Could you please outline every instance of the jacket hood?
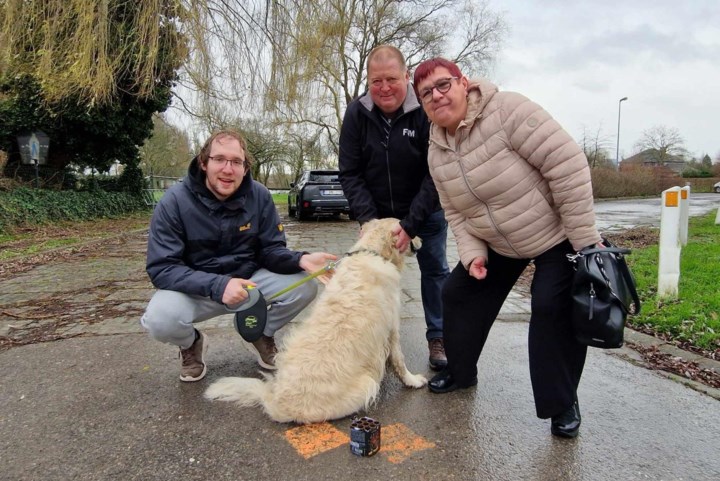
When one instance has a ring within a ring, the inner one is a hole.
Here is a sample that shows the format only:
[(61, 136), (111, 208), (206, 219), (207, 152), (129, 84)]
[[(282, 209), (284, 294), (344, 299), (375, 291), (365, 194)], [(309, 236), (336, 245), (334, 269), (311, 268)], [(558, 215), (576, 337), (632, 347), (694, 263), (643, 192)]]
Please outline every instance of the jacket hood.
[(245, 197), (251, 192), (253, 179), (250, 171), (247, 171), (237, 191), (223, 201), (220, 201), (208, 188), (206, 184), (206, 174), (200, 167), (199, 157), (195, 156), (188, 167), (188, 174), (186, 178), (188, 188), (199, 197), (207, 199), (223, 205), (227, 208), (233, 210), (242, 207), (245, 203)]
[[(415, 94), (412, 84), (408, 82), (407, 87), (407, 93), (404, 101), (401, 107), (403, 113), (406, 113), (420, 107), (420, 104)], [(374, 104), (371, 97), (368, 92), (365, 92), (359, 99), (360, 104), (368, 111), (372, 111)]]
[[(469, 80), (467, 100), (468, 106), (466, 116), (464, 120), (460, 122), (458, 128), (466, 127), (471, 128), (476, 120), (480, 118), (485, 107), (490, 100), (499, 90), (497, 86), (491, 82), (483, 78)], [(441, 144), (447, 146), (446, 135), (446, 129), (433, 123), (431, 127), (430, 134), (431, 140)]]

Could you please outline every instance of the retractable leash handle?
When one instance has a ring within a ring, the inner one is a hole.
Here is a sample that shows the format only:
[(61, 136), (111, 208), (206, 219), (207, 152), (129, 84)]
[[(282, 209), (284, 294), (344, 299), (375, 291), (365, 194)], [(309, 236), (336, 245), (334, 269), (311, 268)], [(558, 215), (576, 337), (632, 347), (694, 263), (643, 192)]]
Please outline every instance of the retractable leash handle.
[[(236, 330), (245, 341), (252, 342), (257, 341), (262, 335), (267, 322), (267, 313), (270, 307), (260, 290), (253, 286), (245, 286), (249, 296), (248, 299), (237, 308), (231, 310), (235, 312), (234, 325)], [(289, 291), (296, 288), (305, 283), (334, 269), (339, 261), (331, 261), (326, 266), (283, 289), (275, 294), (268, 297), (268, 300), (272, 300)]]
[(235, 309), (234, 324), (236, 330), (245, 341), (252, 342), (257, 341), (262, 336), (267, 320), (267, 315), (268, 307), (264, 297), (260, 290), (252, 286), (245, 286), (249, 296), (247, 300)]

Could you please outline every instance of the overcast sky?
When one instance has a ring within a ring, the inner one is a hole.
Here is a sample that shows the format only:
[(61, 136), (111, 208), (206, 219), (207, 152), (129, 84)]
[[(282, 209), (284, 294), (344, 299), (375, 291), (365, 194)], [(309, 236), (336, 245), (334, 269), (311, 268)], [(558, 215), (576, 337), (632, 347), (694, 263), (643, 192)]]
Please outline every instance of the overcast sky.
[(614, 159), (618, 124), (618, 100), (624, 96), (629, 99), (622, 102), (620, 120), (620, 157), (628, 157), (636, 151), (634, 146), (644, 130), (659, 125), (678, 129), (690, 153), (696, 156), (708, 153), (714, 160), (720, 152), (720, 0), (489, 0), (492, 9), (502, 12), (510, 29), (495, 67), (489, 76), (501, 89), (520, 92), (541, 105), (578, 141), (582, 136), (583, 126), (593, 135), (600, 127)]

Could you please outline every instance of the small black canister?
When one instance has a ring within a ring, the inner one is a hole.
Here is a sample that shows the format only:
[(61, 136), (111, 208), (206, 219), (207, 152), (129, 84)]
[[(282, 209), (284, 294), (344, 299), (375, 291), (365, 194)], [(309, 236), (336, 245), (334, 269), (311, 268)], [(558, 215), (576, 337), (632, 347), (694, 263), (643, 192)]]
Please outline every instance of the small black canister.
[(376, 420), (366, 417), (356, 418), (352, 421), (350, 431), (350, 448), (352, 453), (359, 456), (371, 456), (379, 451), (381, 442), (381, 424)]

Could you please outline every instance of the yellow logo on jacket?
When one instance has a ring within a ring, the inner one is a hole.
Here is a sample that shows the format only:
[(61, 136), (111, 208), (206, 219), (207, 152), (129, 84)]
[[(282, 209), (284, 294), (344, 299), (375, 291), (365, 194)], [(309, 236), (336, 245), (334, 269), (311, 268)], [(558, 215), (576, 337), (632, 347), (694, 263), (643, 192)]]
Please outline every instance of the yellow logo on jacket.
[(239, 231), (242, 232), (251, 229), (251, 223), (246, 223), (248, 224), (239, 227)]
[(277, 227), (280, 232), (283, 232), (284, 228), (283, 224), (278, 224)]

